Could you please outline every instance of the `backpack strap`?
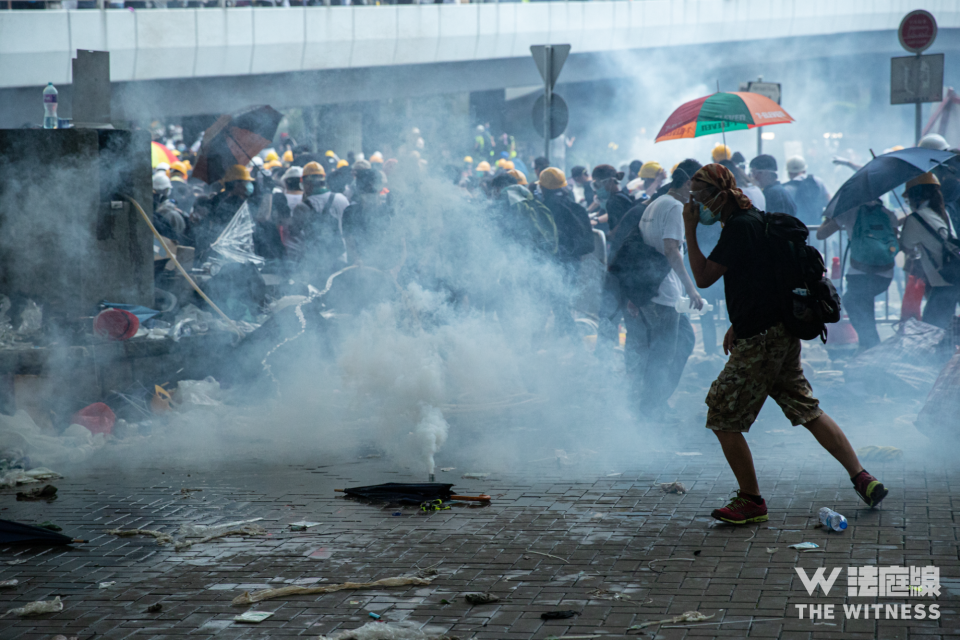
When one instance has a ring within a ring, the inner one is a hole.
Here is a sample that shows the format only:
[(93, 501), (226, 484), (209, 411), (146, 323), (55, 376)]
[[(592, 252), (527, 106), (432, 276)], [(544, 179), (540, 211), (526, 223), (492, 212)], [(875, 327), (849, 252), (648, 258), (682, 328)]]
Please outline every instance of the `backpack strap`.
[[(946, 241), (925, 219), (916, 212), (914, 212), (909, 215), (915, 216), (917, 221), (940, 243), (942, 247), (946, 248)], [(949, 226), (947, 228), (948, 236), (950, 235)]]

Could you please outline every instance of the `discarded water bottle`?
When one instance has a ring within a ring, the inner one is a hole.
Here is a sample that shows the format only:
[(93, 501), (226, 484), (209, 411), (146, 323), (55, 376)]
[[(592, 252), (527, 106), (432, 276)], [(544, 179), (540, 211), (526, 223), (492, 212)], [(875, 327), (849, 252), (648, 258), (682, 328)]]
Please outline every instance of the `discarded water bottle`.
[(847, 521), (844, 516), (826, 507), (822, 507), (819, 511), (819, 519), (823, 526), (834, 531), (844, 531), (847, 527)]
[(51, 81), (43, 91), (44, 118), (43, 123), (43, 129), (54, 129), (58, 128), (57, 106), (58, 104), (58, 92)]
[(680, 297), (675, 305), (675, 308), (678, 313), (687, 313), (693, 317), (697, 317), (713, 310), (713, 306), (705, 301), (703, 307), (699, 310), (692, 306), (691, 298), (683, 296)]

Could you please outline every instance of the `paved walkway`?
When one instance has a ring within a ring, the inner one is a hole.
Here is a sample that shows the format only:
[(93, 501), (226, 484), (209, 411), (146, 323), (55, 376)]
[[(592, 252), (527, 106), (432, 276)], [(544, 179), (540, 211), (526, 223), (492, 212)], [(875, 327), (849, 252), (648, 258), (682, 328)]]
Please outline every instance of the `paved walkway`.
[[(580, 636), (625, 637), (630, 626), (695, 610), (711, 618), (703, 626), (634, 630), (646, 638), (717, 637), (762, 637), (790, 639), (947, 637), (959, 634), (960, 565), (952, 492), (960, 473), (925, 467), (909, 448), (905, 461), (868, 465), (892, 490), (881, 510), (864, 509), (839, 466), (811, 445), (803, 429), (791, 431), (775, 415), (754, 430), (758, 469), (771, 511), (769, 524), (739, 528), (716, 525), (708, 516), (734, 485), (710, 434), (690, 430), (688, 448), (632, 453), (632, 464), (617, 470), (570, 450), (511, 472), (493, 472), (482, 480), (461, 478), (462, 473), (487, 471), (460, 465), (451, 452), (438, 463), (458, 468), (436, 475), (467, 493), (487, 492), (495, 497), (490, 507), (458, 506), (424, 515), (415, 508), (374, 506), (338, 497), (332, 489), (388, 481), (421, 481), (425, 479), (400, 470), (390, 458), (364, 458), (322, 465), (266, 465), (252, 461), (199, 472), (171, 463), (133, 473), (105, 469), (84, 471), (56, 481), (60, 498), (52, 503), (15, 502), (13, 490), (1, 492), (2, 518), (27, 522), (55, 521), (70, 535), (90, 539), (88, 544), (49, 549), (0, 548), (0, 580), (17, 578), (19, 586), (2, 592), (3, 608), (61, 595), (65, 610), (33, 619), (0, 619), (0, 638), (47, 639), (59, 634), (81, 638), (264, 637), (312, 637), (369, 623), (371, 611), (391, 623), (413, 623), (460, 638), (517, 639)], [(940, 620), (800, 620), (794, 605), (902, 601), (847, 598), (845, 570), (829, 596), (808, 596), (794, 570), (869, 565), (931, 565), (941, 568)], [(430, 586), (287, 597), (247, 607), (230, 605), (242, 591), (289, 585), (330, 584), (406, 575), (433, 565), (440, 573)], [(178, 552), (149, 538), (119, 538), (103, 533), (112, 528), (148, 528), (175, 534), (182, 523), (212, 524), (260, 517), (266, 537), (222, 539)], [(841, 535), (814, 528), (817, 509), (827, 504), (849, 517), (851, 527)], [(275, 613), (258, 626), (234, 623), (233, 617), (249, 609)], [(483, 591), (500, 596), (499, 604), (469, 606), (462, 594)], [(656, 484), (680, 480), (688, 490), (687, 495), (664, 494)], [(817, 542), (824, 551), (803, 554), (786, 546), (801, 541)], [(576, 610), (574, 619), (542, 621), (542, 612)], [(322, 523), (306, 532), (290, 532), (287, 524), (302, 520)], [(145, 613), (155, 602), (163, 605), (161, 613)]]

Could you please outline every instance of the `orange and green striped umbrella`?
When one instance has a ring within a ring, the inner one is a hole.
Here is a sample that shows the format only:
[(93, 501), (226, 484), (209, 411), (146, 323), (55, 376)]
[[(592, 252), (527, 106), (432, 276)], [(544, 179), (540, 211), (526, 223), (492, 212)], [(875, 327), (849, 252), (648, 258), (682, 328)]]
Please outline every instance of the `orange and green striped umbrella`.
[(719, 92), (685, 103), (673, 112), (657, 136), (656, 142), (686, 138), (693, 138), (707, 135), (793, 122), (793, 118), (780, 106), (768, 98), (755, 93), (745, 92)]

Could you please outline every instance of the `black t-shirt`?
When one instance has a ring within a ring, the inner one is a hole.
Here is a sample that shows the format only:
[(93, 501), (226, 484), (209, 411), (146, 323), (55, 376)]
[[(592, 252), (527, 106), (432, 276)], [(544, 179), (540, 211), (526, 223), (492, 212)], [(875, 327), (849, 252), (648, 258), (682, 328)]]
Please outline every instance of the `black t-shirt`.
[(608, 215), (608, 222), (610, 229), (615, 229), (625, 214), (636, 204), (635, 200), (626, 193), (622, 191), (618, 191), (617, 193), (612, 195), (605, 203), (605, 209)]
[(737, 338), (749, 338), (769, 328), (780, 321), (775, 276), (767, 253), (764, 226), (760, 218), (755, 214), (744, 211), (731, 217), (724, 226), (716, 246), (707, 259), (728, 268), (723, 277), (727, 310)]

